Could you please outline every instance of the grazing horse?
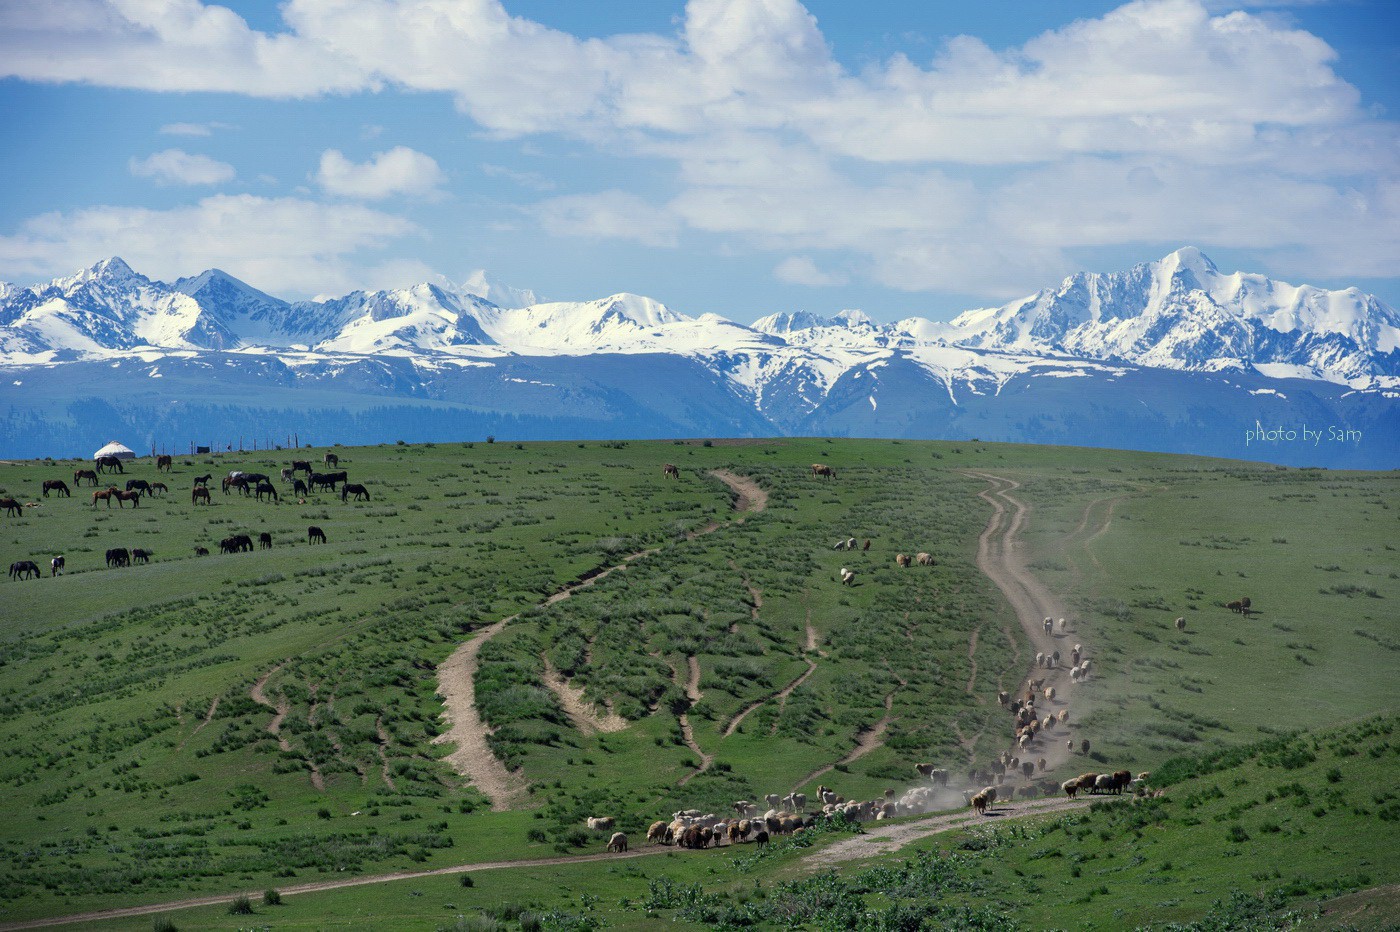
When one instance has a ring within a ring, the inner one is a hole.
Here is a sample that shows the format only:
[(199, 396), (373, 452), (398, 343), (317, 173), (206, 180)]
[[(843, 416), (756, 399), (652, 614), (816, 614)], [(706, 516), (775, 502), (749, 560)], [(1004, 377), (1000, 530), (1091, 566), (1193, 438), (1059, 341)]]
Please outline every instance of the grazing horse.
[[(141, 491), (124, 491), (112, 489), (111, 496), (117, 500), (120, 508), (124, 508), (124, 501), (131, 501), (134, 508), (139, 507), (139, 503), (141, 496)], [(110, 507), (110, 498), (107, 506)]]
[(679, 479), (679, 470), (676, 465), (667, 463), (663, 468), (663, 476), (666, 478), (675, 479)]
[(80, 485), (83, 480), (89, 480), (91, 485), (96, 486), (98, 483), (98, 473), (94, 470), (79, 469), (74, 472), (74, 479), (75, 485)]
[(251, 494), (248, 480), (241, 474), (234, 477), (227, 477), (222, 480), (223, 490), (227, 496), (231, 487), (240, 491), (246, 496)]
[(16, 500), (12, 498), (0, 499), (0, 509), (4, 509), (7, 513), (13, 516), (21, 516), (23, 512), (21, 504)]
[(110, 509), (111, 497), (117, 490), (113, 488), (105, 489), (92, 492), (92, 505), (94, 508), (99, 500), (105, 501)]
[(141, 479), (133, 479), (126, 482), (126, 491), (136, 491), (149, 494), (150, 490), (150, 485), (148, 481)]
[(309, 476), (313, 471), (310, 461), (300, 460), (298, 461), (292, 461), (291, 468), (292, 472), (303, 471)]
[(256, 483), (270, 481), (269, 475), (258, 473), (242, 473), (242, 478), (251, 485), (256, 486)]
[(192, 489), (192, 505), (198, 505), (202, 500), (204, 504), (208, 505), (211, 503), (209, 490), (203, 486), (197, 486)]
[(309, 526), (307, 531), (309, 544), (321, 543), (323, 544), (327, 543), (327, 538), (325, 533), (319, 526)]
[(106, 551), (106, 563), (108, 567), (121, 567), (130, 565), (130, 552), (125, 548), (111, 548)]
[(169, 489), (167, 485), (161, 482), (156, 482), (151, 484), (147, 494), (152, 495), (163, 494), (168, 493)]
[(150, 562), (149, 561), (154, 552), (139, 548), (132, 550), (131, 555), (132, 561), (145, 564)]
[(280, 478), (285, 483), (290, 483), (293, 479), (296, 471), (291, 468), (282, 468), (280, 472)]
[(201, 546), (197, 546), (193, 549), (196, 556), (205, 556), (209, 555), (209, 550), (205, 547)]
[(158, 455), (156, 461), (156, 467), (158, 471), (170, 472), (173, 467), (173, 458), (169, 455)]
[(61, 555), (55, 555), (51, 561), (51, 577), (55, 577), (61, 573), (65, 568), (65, 557)]
[(124, 467), (120, 458), (116, 456), (109, 455), (98, 457), (95, 461), (95, 466), (96, 472), (101, 473), (105, 471), (115, 471), (120, 473), (124, 473)]
[(835, 471), (828, 465), (824, 464), (812, 464), (811, 468), (813, 478), (835, 478)]
[(259, 535), (259, 545), (260, 549), (272, 549), (273, 545), (273, 540), (271, 534), (268, 532), (261, 532)]
[(42, 575), (38, 566), (35, 562), (28, 560), (15, 561), (11, 564), (9, 574), (12, 579), (40, 578)]
[(304, 497), (308, 492), (307, 484), (302, 479), (295, 479), (293, 482), (293, 490), (294, 494), (300, 497)]
[(346, 501), (349, 495), (353, 494), (357, 501), (363, 500), (370, 501), (370, 496), (367, 490), (363, 485), (347, 483), (343, 485), (341, 492), (342, 502)]
[(48, 498), (50, 491), (55, 491), (65, 497), (71, 497), (71, 492), (68, 486), (63, 480), (57, 479), (43, 480), (43, 496)]
[(338, 466), (339, 460), (338, 455), (328, 452), (323, 456), (323, 462), (325, 466)]
[(257, 500), (261, 501), (265, 495), (270, 496), (271, 500), (275, 502), (279, 501), (278, 494), (274, 486), (269, 482), (265, 480), (257, 483), (255, 494)]
[(212, 479), (212, 474), (208, 474), (203, 476), (195, 477), (192, 484), (197, 487), (203, 486), (207, 488), (209, 480)]

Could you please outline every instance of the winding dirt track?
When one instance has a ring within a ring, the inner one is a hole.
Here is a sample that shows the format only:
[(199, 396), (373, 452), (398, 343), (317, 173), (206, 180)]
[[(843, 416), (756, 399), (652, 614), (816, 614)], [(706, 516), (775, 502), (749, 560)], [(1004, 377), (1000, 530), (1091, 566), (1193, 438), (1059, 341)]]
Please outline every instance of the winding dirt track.
[[(878, 826), (871, 824), (865, 831), (809, 853), (800, 864), (815, 869), (889, 853), (906, 844), (934, 835), (958, 829), (976, 820), (990, 824), (1011, 819), (1031, 817), (1087, 806), (1096, 800), (1063, 798), (1002, 805), (991, 812), (991, 817), (982, 819), (966, 811), (931, 815), (924, 818)], [(284, 897), (376, 884), (501, 869), (567, 865), (667, 855), (705, 857), (710, 850), (692, 851), (666, 846), (646, 846), (623, 853), (598, 853), (563, 857), (471, 863), (424, 871), (400, 872), (336, 879), (278, 887)], [(96, 923), (198, 907), (224, 905), (240, 894), (255, 900), (261, 896), (262, 890), (249, 890), (151, 904), (0, 924), (0, 932), (62, 925), (81, 922)]]
[[(494, 623), (460, 646), (438, 668), (438, 695), (443, 698), (445, 730), (434, 739), (434, 743), (453, 743), (457, 748), (445, 758), (456, 772), (468, 778), (475, 787), (490, 799), (494, 811), (506, 810), (526, 792), (527, 782), (522, 770), (511, 771), (496, 757), (487, 740), (492, 731), (480, 716), (475, 699), (475, 679), (482, 647), (519, 616), (518, 613)], [(767, 493), (751, 478), (723, 470), (714, 470), (711, 474), (726, 484), (734, 494), (733, 508), (742, 515), (762, 511), (767, 505)], [(552, 605), (639, 559), (656, 552), (658, 547), (628, 555), (622, 562), (588, 574), (550, 596), (542, 605)], [(713, 522), (688, 535), (689, 539), (718, 530), (724, 524)], [(547, 682), (569, 709), (568, 692), (546, 678)], [(708, 764), (707, 756), (694, 745), (692, 737), (689, 742), (702, 759), (702, 771)]]
[[(1046, 617), (1059, 618), (1065, 615), (1063, 606), (1028, 570), (1019, 537), (1031, 514), (1031, 507), (1013, 494), (1021, 483), (988, 473), (968, 471), (963, 474), (986, 481), (991, 485), (978, 494), (994, 508), (986, 528), (980, 537), (977, 558), (977, 566), (1003, 593), (1013, 608), (1024, 632), (1038, 652), (1049, 654), (1059, 650), (1063, 658), (1069, 654), (1070, 635), (1063, 632), (1046, 635), (1043, 622)], [(1052, 669), (1034, 668), (1019, 684), (1016, 695), (1023, 696), (1031, 677), (1042, 680), (1042, 688), (1053, 686), (1057, 692), (1055, 701), (1045, 701), (1042, 694), (1036, 697), (1038, 709), (1054, 712), (1069, 707), (1072, 700), (1073, 686), (1067, 665), (1061, 663)], [(1037, 735), (1029, 755), (1046, 760), (1045, 770), (1053, 770), (1069, 759), (1070, 753), (1065, 743), (1070, 732), (1063, 725)]]

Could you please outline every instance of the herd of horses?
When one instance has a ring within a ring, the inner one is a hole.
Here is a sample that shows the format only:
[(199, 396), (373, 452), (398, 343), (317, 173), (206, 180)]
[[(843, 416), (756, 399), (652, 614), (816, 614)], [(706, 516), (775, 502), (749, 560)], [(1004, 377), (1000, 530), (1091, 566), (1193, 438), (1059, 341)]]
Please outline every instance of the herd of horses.
[[(283, 480), (293, 483), (293, 491), (301, 497), (311, 490), (341, 491), (341, 500), (370, 501), (370, 493), (364, 485), (348, 482), (347, 471), (317, 473), (309, 461), (298, 460), (282, 472)], [(142, 496), (157, 496), (170, 492), (166, 483), (131, 478), (124, 489), (113, 486), (92, 491), (92, 507), (103, 500), (109, 509), (114, 499), (122, 509), (127, 501), (137, 508)], [(261, 500), (279, 501), (278, 493), (269, 476), (235, 470), (222, 480), (224, 494), (238, 491)], [(114, 456), (101, 456), (94, 459), (94, 469), (75, 469), (73, 480), (77, 487), (88, 481), (94, 487), (100, 483), (99, 475), (125, 472), (122, 460)], [(153, 551), (141, 548), (114, 547), (106, 551), (106, 566), (125, 567), (150, 562)], [(40, 567), (34, 560), (17, 560), (10, 565), (10, 579), (21, 580), (42, 577)], [(221, 553), (249, 552), (254, 549), (253, 538), (247, 534), (235, 534), (220, 541)], [(209, 483), (214, 476), (210, 474), (193, 478), (192, 504), (210, 504)], [(42, 484), (43, 498), (53, 493), (61, 497), (72, 497), (72, 490), (63, 479), (45, 479)], [(0, 509), (13, 516), (23, 515), (23, 506), (14, 498), (0, 498)], [(314, 525), (307, 528), (308, 544), (325, 544), (329, 540), (323, 529)], [(156, 456), (156, 470), (167, 473), (173, 471), (173, 457), (166, 455)], [(57, 554), (50, 562), (52, 576), (58, 576), (65, 568), (65, 557)], [(274, 543), (271, 533), (263, 532), (258, 535), (258, 549), (271, 549)], [(323, 461), (325, 467), (339, 467), (339, 455), (326, 452)], [(209, 555), (208, 547), (195, 546), (195, 556)], [(305, 472), (306, 480), (295, 476)]]

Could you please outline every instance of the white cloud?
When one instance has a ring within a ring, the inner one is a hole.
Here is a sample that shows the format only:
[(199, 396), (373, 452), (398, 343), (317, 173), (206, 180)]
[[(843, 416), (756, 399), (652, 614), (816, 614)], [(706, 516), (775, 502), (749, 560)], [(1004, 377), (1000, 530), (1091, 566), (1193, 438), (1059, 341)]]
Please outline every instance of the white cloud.
[(627, 240), (654, 247), (672, 247), (677, 243), (678, 226), (676, 218), (663, 208), (657, 208), (638, 196), (617, 189), (594, 194), (561, 196), (543, 201), (534, 207), (535, 214), (546, 231), (555, 235), (597, 239)]
[(160, 134), (170, 135), (200, 137), (207, 137), (212, 135), (214, 131), (233, 128), (228, 124), (217, 122), (194, 123), (190, 122), (177, 122), (163, 125), (159, 130)]
[(784, 260), (777, 265), (773, 272), (775, 278), (784, 283), (814, 286), (846, 285), (848, 278), (844, 275), (825, 272), (818, 268), (811, 258), (804, 256), (794, 256)]
[[(290, 0), (281, 7), (286, 31), (260, 34), (230, 10), (192, 0), (52, 0), (42, 4), (0, 4), (0, 76), (176, 91), (219, 90), (266, 97), (300, 97), (388, 89), (447, 94), (482, 131), (495, 136), (564, 135), (612, 156), (656, 158), (673, 167), (678, 193), (659, 206), (623, 189), (544, 200), (530, 212), (548, 232), (672, 246), (685, 229), (703, 230), (738, 248), (763, 248), (788, 257), (810, 250), (842, 250), (842, 267), (909, 290), (953, 288), (998, 294), (1071, 268), (1068, 249), (1097, 244), (1190, 242), (1247, 249), (1299, 263), (1289, 275), (1395, 274), (1398, 213), (1392, 193), (1400, 183), (1400, 127), (1372, 111), (1334, 69), (1336, 54), (1326, 43), (1273, 13), (1217, 12), (1218, 0), (1137, 0), (1000, 50), (970, 35), (951, 38), (926, 62), (898, 54), (855, 71), (840, 65), (812, 15), (796, 0), (691, 0), (676, 33), (582, 38), (509, 14), (498, 0)], [(331, 149), (317, 178), (327, 191), (363, 198), (430, 192), (443, 182), (435, 161), (411, 150), (358, 165)], [(1248, 0), (1247, 6), (1282, 6), (1294, 0)]]
[(199, 185), (221, 184), (232, 180), (237, 175), (233, 166), (204, 155), (190, 154), (180, 149), (167, 149), (140, 160), (133, 157), (128, 163), (129, 169), (134, 176), (154, 179), (158, 184)]
[(418, 231), (408, 220), (358, 205), (327, 205), (297, 198), (263, 198), (250, 195), (214, 195), (192, 204), (165, 210), (107, 206), (44, 214), (26, 220), (15, 234), (0, 237), (0, 267), (11, 280), (39, 280), (67, 274), (91, 264), (94, 258), (119, 254), (141, 272), (168, 280), (208, 267), (218, 267), (272, 292), (305, 294), (383, 285), (377, 275), (392, 273), (395, 278), (422, 281), (430, 275), (422, 265), (410, 271), (401, 266), (370, 268), (375, 252)]
[(481, 168), (482, 173), (488, 177), (497, 178), (505, 178), (521, 186), (538, 191), (544, 191), (553, 190), (556, 186), (554, 182), (539, 173), (515, 170), (507, 167), (488, 163), (482, 163)]
[(399, 146), (385, 152), (377, 153), (366, 163), (352, 163), (340, 151), (332, 149), (323, 152), (315, 180), (325, 190), (335, 195), (374, 200), (396, 195), (425, 196), (433, 195), (446, 178), (436, 161), (425, 154), (404, 146)]

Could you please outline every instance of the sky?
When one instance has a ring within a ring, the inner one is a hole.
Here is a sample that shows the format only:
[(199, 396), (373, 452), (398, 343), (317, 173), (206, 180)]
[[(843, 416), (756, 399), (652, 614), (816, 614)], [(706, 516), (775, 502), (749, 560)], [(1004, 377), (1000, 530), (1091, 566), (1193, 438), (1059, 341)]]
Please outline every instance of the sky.
[(218, 5), (192, 0), (0, 0), (0, 104), (7, 121), (0, 157), (0, 280), (32, 285), (118, 254), (144, 275), (169, 280), (216, 266), (278, 297), (297, 298), (481, 277), (532, 291), (542, 300), (588, 300), (626, 291), (650, 296), (685, 314), (717, 313), (744, 323), (774, 311), (863, 309), (878, 321), (918, 315), (939, 319), (1029, 294), (1079, 270), (1114, 271), (1195, 244), (1220, 266), (1331, 288), (1356, 286), (1400, 307), (1400, 5), (1387, 0), (1304, 2), (990, 0), (984, 3), (812, 0), (612, 0), (605, 4), (533, 0), (259, 0)]

